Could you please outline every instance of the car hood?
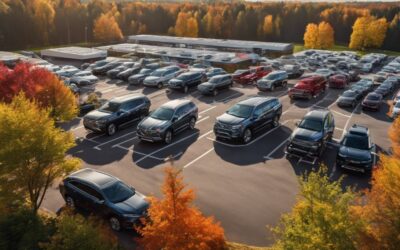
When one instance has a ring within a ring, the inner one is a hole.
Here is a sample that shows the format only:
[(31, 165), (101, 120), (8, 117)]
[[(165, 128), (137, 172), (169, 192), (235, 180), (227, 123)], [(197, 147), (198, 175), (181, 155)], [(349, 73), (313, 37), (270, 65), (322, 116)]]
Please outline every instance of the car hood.
[(348, 147), (344, 146), (341, 146), (339, 150), (339, 153), (342, 155), (346, 156), (346, 159), (348, 159), (360, 161), (366, 161), (371, 160), (371, 155), (370, 151), (366, 150), (362, 150)]
[(147, 76), (145, 79), (145, 81), (151, 82), (156, 81), (160, 79), (160, 77), (156, 76)]
[(126, 200), (118, 203), (113, 204), (123, 213), (130, 213), (139, 214), (141, 215), (149, 206), (149, 204), (142, 195), (135, 193), (136, 194), (132, 196)]
[(294, 85), (294, 89), (310, 89), (311, 86), (309, 84), (305, 84), (301, 82), (298, 82), (300, 83), (297, 83)]
[(355, 100), (355, 97), (342, 97), (344, 96), (338, 98), (338, 102), (347, 102)]
[(131, 76), (130, 75), (130, 79), (139, 79), (144, 78), (149, 75), (141, 74), (136, 74)]
[(269, 85), (275, 82), (277, 80), (269, 80), (265, 79), (261, 79), (257, 82), (260, 84), (265, 85)]
[(322, 137), (322, 132), (314, 131), (301, 128), (297, 128), (293, 131), (292, 135), (292, 138), (307, 141), (317, 141), (321, 139)]
[(93, 110), (95, 111), (92, 111), (85, 115), (85, 118), (93, 120), (97, 120), (107, 118), (112, 116), (112, 114), (110, 113), (105, 112), (97, 110)]
[(203, 88), (213, 87), (214, 85), (214, 84), (207, 82), (205, 82), (199, 85), (198, 86), (198, 87)]
[(178, 79), (172, 79), (168, 82), (174, 84), (178, 84), (183, 83), (183, 81)]
[(242, 118), (231, 115), (227, 113), (224, 113), (224, 114), (218, 117), (217, 118), (217, 122), (220, 122), (226, 124), (235, 125), (240, 123), (244, 121), (247, 118)]
[(139, 128), (144, 129), (153, 129), (165, 126), (165, 124), (169, 123), (169, 121), (155, 119), (151, 117), (147, 117), (142, 121), (140, 122), (139, 127)]

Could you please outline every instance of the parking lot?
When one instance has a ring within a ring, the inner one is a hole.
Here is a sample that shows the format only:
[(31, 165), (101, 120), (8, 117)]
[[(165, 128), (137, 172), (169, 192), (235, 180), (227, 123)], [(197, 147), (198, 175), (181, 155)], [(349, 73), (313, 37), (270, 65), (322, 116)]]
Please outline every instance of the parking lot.
[[(166, 164), (165, 159), (172, 157), (176, 168), (183, 169), (185, 182), (196, 191), (196, 204), (204, 214), (214, 216), (222, 224), (228, 240), (263, 246), (272, 242), (271, 233), (266, 229), (267, 225), (276, 225), (282, 213), (290, 211), (298, 192), (298, 178), (304, 171), (309, 171), (321, 162), (328, 166), (330, 177), (335, 180), (344, 175), (344, 186), (350, 185), (359, 189), (368, 187), (369, 177), (335, 168), (336, 145), (347, 129), (355, 123), (368, 126), (371, 132), (373, 140), (381, 151), (388, 151), (390, 144), (387, 134), (391, 121), (386, 114), (389, 110), (389, 102), (382, 106), (379, 112), (362, 111), (360, 104), (353, 109), (339, 108), (335, 103), (338, 96), (345, 90), (331, 89), (311, 100), (299, 100), (291, 101), (287, 94), (287, 89), (277, 89), (273, 92), (260, 92), (253, 86), (236, 85), (229, 90), (222, 91), (216, 96), (202, 96), (195, 88), (186, 94), (182, 92), (128, 85), (120, 81), (114, 81), (103, 78), (96, 85), (96, 92), (106, 99), (134, 93), (147, 95), (151, 101), (151, 111), (170, 100), (181, 98), (189, 98), (198, 106), (199, 114), (195, 130), (184, 132), (176, 136), (171, 144), (140, 142), (136, 134), (137, 121), (111, 136), (86, 132), (80, 117), (65, 125), (64, 129), (72, 131), (76, 138), (77, 146), (71, 150), (70, 154), (81, 159), (84, 167), (94, 168), (113, 174), (146, 195), (160, 196), (160, 186), (164, 180), (163, 168)], [(283, 113), (278, 127), (267, 129), (257, 135), (251, 142), (246, 145), (215, 140), (213, 129), (215, 119), (235, 103), (255, 95), (279, 97), (283, 107)], [(299, 120), (311, 109), (328, 108), (333, 113), (335, 120), (334, 140), (330, 144), (320, 160), (304, 158), (296, 158), (286, 159), (284, 152), (290, 135)], [(55, 186), (48, 192), (43, 207), (56, 212), (65, 203)], [(290, 80), (288, 88), (298, 81)]]

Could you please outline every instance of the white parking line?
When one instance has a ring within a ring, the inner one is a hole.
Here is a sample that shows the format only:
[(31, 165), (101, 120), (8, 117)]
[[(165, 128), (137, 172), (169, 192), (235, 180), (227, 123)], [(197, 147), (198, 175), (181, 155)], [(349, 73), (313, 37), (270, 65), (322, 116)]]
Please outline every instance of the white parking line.
[(136, 137), (133, 137), (129, 139), (119, 143), (112, 145), (113, 149), (115, 147), (118, 147), (120, 145), (130, 141), (134, 140), (138, 138), (138, 136), (134, 136)]
[(347, 115), (337, 111), (333, 110), (331, 110), (332, 112), (345, 117), (350, 118), (350, 115)]
[(208, 154), (213, 151), (214, 151), (214, 147), (213, 147), (201, 155), (190, 162), (183, 167), (184, 168), (186, 168), (193, 164)]
[(197, 123), (203, 122), (203, 121), (208, 119), (211, 117), (207, 116), (201, 119), (196, 122)]
[(93, 147), (94, 149), (101, 150), (100, 147), (104, 145), (108, 144), (121, 138), (128, 136), (128, 135), (136, 133), (136, 131), (134, 131), (129, 133), (128, 133), (121, 136), (105, 142)]
[(288, 141), (290, 136), (288, 137), (281, 143), (271, 151), (268, 155), (263, 158), (268, 159), (270, 159), (268, 160), (275, 159), (270, 156), (273, 154), (280, 148)]
[(81, 126), (75, 127), (70, 130), (74, 131), (85, 127), (82, 125)]
[(343, 130), (343, 132), (341, 136), (340, 141), (344, 136), (345, 134), (350, 121), (352, 118), (352, 117), (357, 109), (359, 108), (360, 104), (358, 104), (354, 109), (351, 114), (349, 118), (346, 122), (345, 126)]
[(213, 106), (209, 108), (200, 112), (199, 111), (199, 115), (200, 115), (209, 111), (217, 107), (215, 106)]
[(214, 138), (207, 137), (207, 139), (220, 144), (230, 147), (244, 147), (249, 146), (254, 143), (258, 141), (274, 131), (279, 128), (283, 125), (289, 122), (289, 120), (286, 120), (278, 126), (270, 130), (264, 134), (258, 137), (254, 140), (253, 140), (247, 144), (240, 145), (230, 144), (215, 140)]
[(113, 91), (115, 91), (113, 90), (117, 88), (109, 88), (111, 89), (107, 89), (103, 91), (99, 91), (103, 94), (107, 93)]
[(344, 129), (336, 127), (335, 126), (335, 130), (344, 131)]

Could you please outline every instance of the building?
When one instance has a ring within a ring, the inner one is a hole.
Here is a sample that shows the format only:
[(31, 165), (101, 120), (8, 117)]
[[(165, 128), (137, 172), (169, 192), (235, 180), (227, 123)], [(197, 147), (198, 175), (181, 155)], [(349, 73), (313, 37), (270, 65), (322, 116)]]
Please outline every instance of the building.
[(260, 56), (254, 53), (248, 53), (226, 52), (213, 50), (180, 48), (160, 46), (138, 44), (126, 43), (113, 45), (97, 47), (96, 49), (107, 51), (110, 55), (117, 56), (123, 56), (128, 54), (133, 56), (144, 57), (160, 58), (166, 61), (174, 61), (189, 64), (187, 63), (199, 62), (211, 65), (217, 67), (221, 67), (229, 71), (233, 71), (239, 68), (244, 68), (258, 63)]
[(128, 37), (128, 42), (132, 43), (141, 44), (175, 47), (182, 48), (203, 49), (234, 52), (255, 53), (264, 56), (278, 57), (279, 56), (293, 53), (293, 45), (289, 43), (275, 43), (271, 42), (249, 41), (221, 39), (201, 38), (178, 37), (170, 36), (148, 35), (143, 34), (141, 35), (133, 35)]
[(8, 67), (13, 67), (18, 61), (26, 59), (27, 57), (23, 55), (17, 53), (4, 51), (0, 51), (0, 63), (2, 63), (5, 65), (10, 66)]
[(46, 49), (41, 51), (41, 57), (46, 60), (53, 63), (58, 64), (63, 64), (67, 62), (71, 64), (81, 64), (85, 62), (92, 62), (103, 59), (107, 58), (107, 51), (95, 49), (96, 48), (76, 47), (64, 47), (60, 48), (56, 48)]

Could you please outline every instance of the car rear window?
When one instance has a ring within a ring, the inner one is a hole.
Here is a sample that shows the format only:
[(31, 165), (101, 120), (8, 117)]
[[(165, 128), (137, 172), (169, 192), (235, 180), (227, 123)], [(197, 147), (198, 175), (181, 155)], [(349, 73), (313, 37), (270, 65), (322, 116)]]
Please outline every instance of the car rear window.
[(367, 150), (369, 148), (368, 137), (364, 136), (348, 135), (343, 139), (343, 143), (342, 144), (347, 147), (359, 149), (363, 150)]

